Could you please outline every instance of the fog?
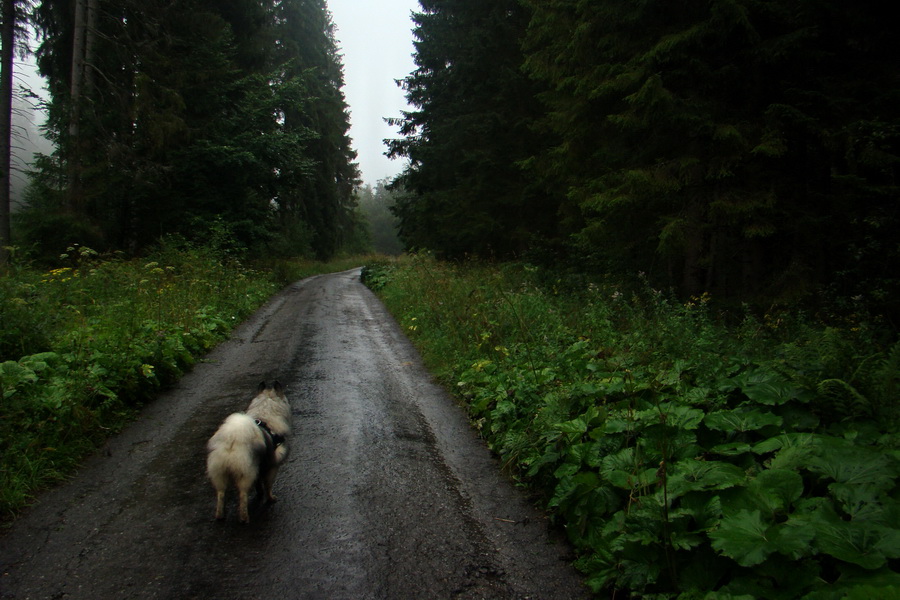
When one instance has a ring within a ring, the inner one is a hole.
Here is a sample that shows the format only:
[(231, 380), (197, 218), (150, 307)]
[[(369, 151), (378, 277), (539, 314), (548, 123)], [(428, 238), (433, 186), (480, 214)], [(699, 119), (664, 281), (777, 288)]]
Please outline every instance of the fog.
[(399, 137), (396, 129), (385, 123), (384, 117), (401, 117), (401, 111), (408, 109), (403, 91), (395, 84), (395, 80), (405, 78), (414, 68), (411, 12), (421, 10), (417, 0), (380, 0), (376, 2), (361, 2), (357, 0), (327, 0), (337, 30), (336, 34), (343, 57), (345, 80), (344, 92), (351, 111), (351, 135), (364, 182), (373, 185), (379, 180), (393, 176), (403, 170), (403, 160), (389, 160), (385, 155), (384, 139)]

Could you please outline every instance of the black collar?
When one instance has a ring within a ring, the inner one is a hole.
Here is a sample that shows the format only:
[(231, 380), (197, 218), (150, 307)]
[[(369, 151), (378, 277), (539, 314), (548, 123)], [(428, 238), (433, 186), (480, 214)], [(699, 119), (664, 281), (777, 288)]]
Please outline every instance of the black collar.
[(285, 442), (285, 436), (273, 433), (267, 424), (263, 421), (259, 419), (255, 419), (256, 424), (263, 430), (265, 435), (270, 439), (274, 447), (277, 447)]

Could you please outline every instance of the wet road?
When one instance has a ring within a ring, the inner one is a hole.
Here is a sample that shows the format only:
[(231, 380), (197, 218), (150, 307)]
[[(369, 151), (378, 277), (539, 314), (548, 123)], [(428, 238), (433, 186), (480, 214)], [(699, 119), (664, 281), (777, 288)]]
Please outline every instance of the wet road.
[[(545, 520), (499, 472), (499, 466), (469, 427), (464, 414), (430, 378), (394, 320), (360, 280), (358, 270), (301, 280), (277, 295), (170, 391), (146, 408), (140, 420), (110, 441), (105, 451), (90, 459), (72, 481), (43, 495), (37, 505), (0, 536), (0, 599), (417, 599), (421, 598), (560, 599), (587, 597), (577, 574), (565, 561), (571, 551), (550, 531)], [(205, 442), (228, 413), (245, 409), (259, 381), (279, 378), (292, 402), (294, 427), (290, 455), (275, 484), (276, 505), (251, 510), (251, 524), (238, 524), (232, 497), (225, 523), (214, 522), (214, 492), (205, 478)]]

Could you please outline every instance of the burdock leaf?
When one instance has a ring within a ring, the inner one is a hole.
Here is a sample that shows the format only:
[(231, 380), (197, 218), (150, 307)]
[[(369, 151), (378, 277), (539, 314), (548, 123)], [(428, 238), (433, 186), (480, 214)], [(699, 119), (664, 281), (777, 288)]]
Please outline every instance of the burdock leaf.
[(824, 505), (804, 519), (815, 529), (817, 546), (819, 550), (834, 557), (867, 569), (877, 569), (885, 565), (888, 558), (894, 558), (900, 555), (900, 531), (869, 522), (845, 521), (838, 516), (830, 506)]
[(714, 461), (703, 461), (695, 459), (685, 459), (679, 461), (670, 467), (667, 478), (667, 493), (670, 500), (692, 491), (721, 490), (739, 485), (746, 480), (746, 475), (740, 468), (729, 463)]
[(718, 529), (713, 530), (709, 534), (714, 549), (733, 559), (742, 566), (749, 567), (762, 563), (772, 552), (776, 550), (776, 546), (766, 537), (770, 525), (762, 520), (760, 511), (756, 510), (750, 511), (743, 509), (731, 516), (723, 519)]
[(770, 469), (760, 473), (752, 484), (763, 495), (769, 500), (771, 508), (775, 510), (787, 508), (802, 496), (804, 489), (802, 476), (794, 471), (778, 469)]
[(774, 526), (766, 534), (778, 552), (787, 556), (793, 560), (797, 560), (812, 553), (812, 541), (815, 536), (815, 528), (807, 522), (800, 520), (789, 519), (786, 523)]
[(893, 487), (893, 481), (900, 473), (897, 463), (893, 458), (881, 452), (853, 445), (837, 438), (831, 438), (828, 444), (824, 445), (821, 452), (811, 458), (808, 467), (811, 471), (818, 473), (832, 479), (837, 483), (854, 485), (873, 484), (883, 489), (889, 489)]
[(741, 391), (751, 400), (758, 403), (771, 406), (784, 404), (792, 400), (800, 397), (802, 389), (783, 379), (776, 373), (762, 370), (758, 370), (748, 374), (739, 382)]
[(746, 410), (736, 409), (734, 410), (720, 411), (708, 414), (703, 421), (707, 427), (716, 431), (737, 432), (745, 432), (758, 430), (771, 425), (781, 425), (782, 418), (771, 413), (758, 410)]

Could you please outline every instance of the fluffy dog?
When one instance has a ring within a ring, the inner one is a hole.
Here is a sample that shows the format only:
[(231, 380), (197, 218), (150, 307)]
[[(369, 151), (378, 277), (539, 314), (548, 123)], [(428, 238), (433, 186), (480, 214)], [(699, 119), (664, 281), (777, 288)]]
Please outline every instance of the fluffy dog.
[(287, 437), (291, 428), (291, 407), (280, 383), (276, 381), (270, 388), (265, 382), (260, 383), (257, 393), (245, 413), (230, 414), (207, 443), (207, 474), (216, 492), (216, 520), (224, 519), (224, 502), (226, 490), (232, 483), (237, 490), (239, 497), (239, 520), (244, 523), (249, 523), (249, 491), (255, 484), (258, 497), (264, 502), (273, 502), (277, 499), (271, 492), (279, 468), (288, 455)]

